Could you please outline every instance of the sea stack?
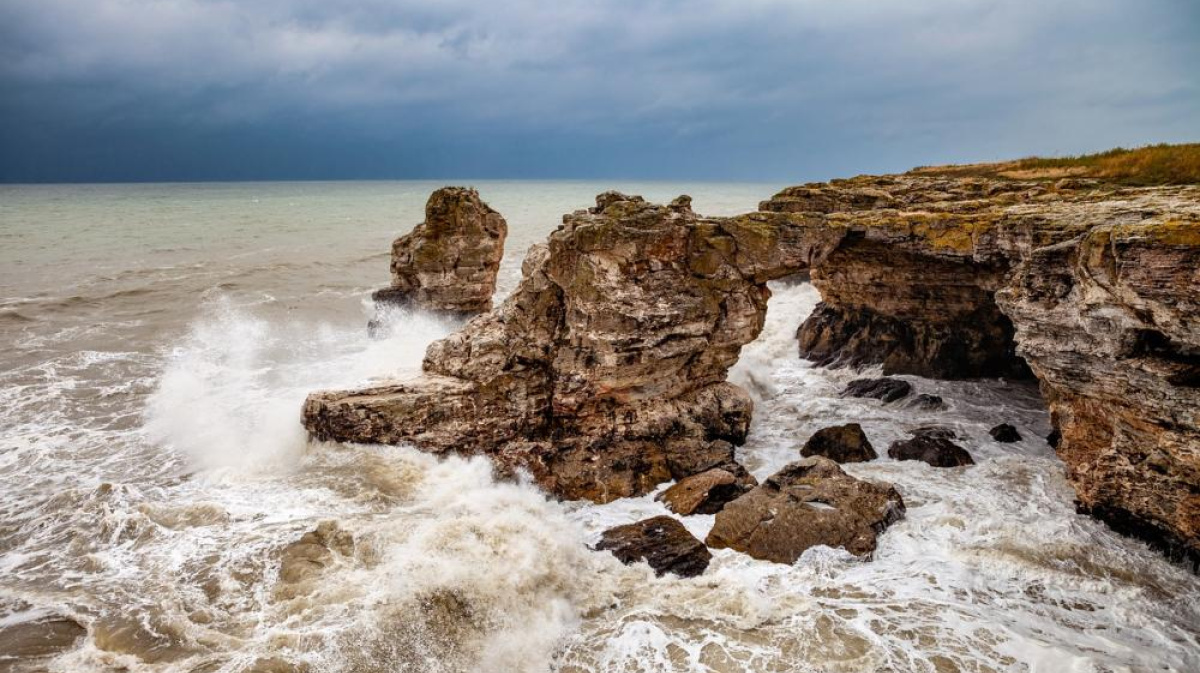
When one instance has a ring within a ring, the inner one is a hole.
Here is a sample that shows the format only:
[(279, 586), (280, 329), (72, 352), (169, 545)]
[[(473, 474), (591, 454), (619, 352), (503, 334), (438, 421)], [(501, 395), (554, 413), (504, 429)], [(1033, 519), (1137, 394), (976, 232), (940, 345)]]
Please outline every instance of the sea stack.
[(472, 315), (490, 310), (507, 232), (507, 223), (501, 215), (481, 200), (477, 190), (465, 187), (444, 187), (433, 192), (427, 201), (425, 221), (393, 243), (391, 262), (392, 285), (373, 293), (377, 304), (409, 306), (426, 310), (462, 315)]

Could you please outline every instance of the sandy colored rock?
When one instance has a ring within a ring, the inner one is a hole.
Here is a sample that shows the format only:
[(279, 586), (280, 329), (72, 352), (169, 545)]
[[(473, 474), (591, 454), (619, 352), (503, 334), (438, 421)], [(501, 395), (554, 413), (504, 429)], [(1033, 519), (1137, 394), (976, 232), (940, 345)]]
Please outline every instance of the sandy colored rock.
[(681, 515), (704, 514), (715, 514), (729, 502), (735, 499), (757, 485), (757, 481), (743, 470), (741, 476), (722, 468), (714, 468), (684, 478), (657, 496), (656, 500), (662, 502), (672, 511)]
[(599, 551), (609, 551), (623, 563), (629, 564), (645, 561), (659, 576), (670, 573), (683, 577), (692, 577), (702, 574), (710, 562), (711, 554), (702, 542), (696, 538), (677, 520), (668, 516), (657, 516), (636, 523), (614, 527), (605, 531), (595, 549)]
[(393, 242), (391, 264), (392, 284), (372, 295), (381, 304), (409, 305), (429, 310), (459, 314), (481, 313), (490, 310), (508, 227), (503, 217), (481, 200), (476, 190), (463, 187), (444, 187), (432, 193), (427, 202), (425, 220), (411, 232)]

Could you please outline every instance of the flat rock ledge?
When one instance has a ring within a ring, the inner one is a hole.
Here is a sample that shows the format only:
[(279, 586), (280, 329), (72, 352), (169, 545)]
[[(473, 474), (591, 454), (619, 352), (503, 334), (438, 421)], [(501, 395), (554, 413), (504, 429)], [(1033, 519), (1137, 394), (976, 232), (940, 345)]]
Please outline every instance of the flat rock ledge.
[(876, 549), (878, 535), (905, 515), (905, 505), (900, 495), (892, 485), (881, 485), (857, 479), (845, 473), (835, 462), (823, 457), (810, 457), (789, 464), (747, 494), (728, 504), (716, 515), (715, 524), (706, 539), (708, 547), (734, 549), (757, 559), (792, 564), (809, 548), (819, 545), (841, 548), (857, 556), (870, 556)]
[(458, 315), (472, 315), (490, 310), (507, 232), (507, 224), (503, 217), (481, 200), (476, 190), (464, 187), (444, 187), (433, 192), (427, 202), (425, 220), (411, 232), (395, 240), (392, 247), (391, 265), (392, 285), (374, 293), (373, 297), (379, 305), (410, 306), (427, 310)]

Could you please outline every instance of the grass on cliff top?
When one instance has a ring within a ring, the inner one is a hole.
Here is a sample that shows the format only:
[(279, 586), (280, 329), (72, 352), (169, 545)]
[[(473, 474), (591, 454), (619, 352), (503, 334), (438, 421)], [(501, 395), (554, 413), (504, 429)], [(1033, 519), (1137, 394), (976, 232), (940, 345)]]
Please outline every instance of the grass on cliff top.
[(1066, 177), (1093, 178), (1124, 185), (1138, 186), (1200, 184), (1200, 143), (1174, 145), (1162, 144), (1133, 149), (1117, 148), (1096, 154), (1051, 158), (1033, 157), (1002, 163), (917, 168), (913, 172), (922, 173), (967, 176), (998, 177), (1027, 180), (1049, 179), (1053, 180)]

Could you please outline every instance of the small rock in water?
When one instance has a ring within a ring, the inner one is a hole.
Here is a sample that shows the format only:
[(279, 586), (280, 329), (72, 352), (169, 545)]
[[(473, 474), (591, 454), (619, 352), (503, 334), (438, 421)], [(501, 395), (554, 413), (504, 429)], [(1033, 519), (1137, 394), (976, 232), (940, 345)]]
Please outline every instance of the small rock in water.
[(594, 548), (598, 551), (609, 551), (626, 565), (641, 561), (646, 561), (659, 577), (668, 572), (683, 577), (692, 577), (702, 574), (709, 564), (711, 554), (705, 545), (691, 534), (679, 521), (671, 517), (662, 515), (634, 523), (615, 527), (604, 531), (601, 540)]
[(741, 480), (730, 471), (718, 468), (714, 468), (701, 473), (687, 476), (655, 498), (679, 515), (704, 514), (714, 514), (719, 511), (729, 502), (735, 499), (757, 485), (752, 476), (747, 475), (749, 481)]
[(872, 379), (857, 379), (850, 382), (842, 392), (842, 396), (857, 397), (868, 397), (882, 400), (885, 404), (890, 403), (908, 396), (912, 389), (911, 384), (903, 380), (887, 377)]
[(859, 424), (853, 423), (844, 425), (828, 427), (820, 430), (810, 437), (801, 450), (801, 456), (823, 456), (839, 463), (864, 462), (876, 459), (878, 456)]
[(335, 553), (344, 556), (349, 556), (353, 554), (354, 543), (352, 534), (341, 529), (335, 521), (323, 521), (312, 531), (305, 533), (298, 541), (287, 546), (282, 553), (282, 561), (279, 576), (281, 582), (285, 584), (298, 584), (314, 578), (326, 567), (332, 563)]
[(1010, 424), (1004, 423), (992, 428), (989, 433), (995, 441), (1003, 443), (1011, 443), (1021, 441), (1022, 438), (1016, 428)]
[(907, 406), (918, 409), (932, 411), (945, 409), (946, 405), (942, 397), (937, 395), (924, 393), (916, 396), (907, 403)]
[(730, 503), (718, 515), (706, 541), (712, 548), (731, 548), (759, 559), (788, 564), (794, 563), (806, 549), (819, 545), (843, 548), (854, 555), (865, 556), (876, 550), (877, 536), (887, 527), (904, 516), (905, 506), (899, 493), (890, 484), (875, 484), (849, 476), (833, 461), (823, 457), (810, 457), (789, 464), (747, 494)]
[(957, 434), (953, 429), (943, 426), (922, 426), (911, 430), (910, 429), (909, 434), (914, 437), (923, 437), (938, 438), (952, 440), (957, 438)]
[(898, 460), (919, 460), (925, 462), (934, 467), (955, 467), (974, 464), (973, 459), (967, 451), (943, 436), (928, 434), (922, 434), (907, 440), (903, 440), (892, 443), (888, 451), (889, 457)]
[(35, 620), (11, 624), (0, 628), (0, 666), (0, 670), (6, 670), (4, 659), (11, 657), (18, 661), (29, 662), (33, 660), (56, 655), (75, 646), (76, 641), (87, 633), (86, 629), (76, 621), (68, 617), (56, 615), (49, 615)]

